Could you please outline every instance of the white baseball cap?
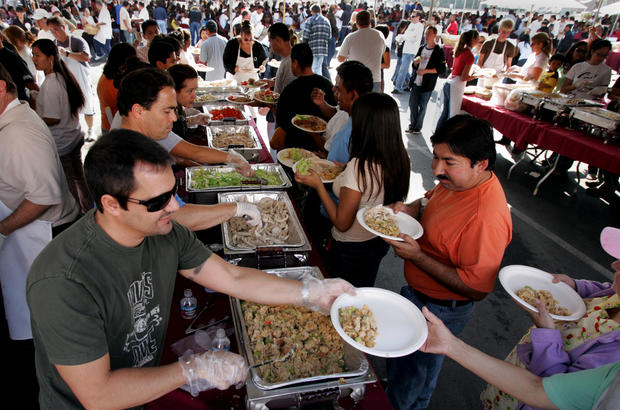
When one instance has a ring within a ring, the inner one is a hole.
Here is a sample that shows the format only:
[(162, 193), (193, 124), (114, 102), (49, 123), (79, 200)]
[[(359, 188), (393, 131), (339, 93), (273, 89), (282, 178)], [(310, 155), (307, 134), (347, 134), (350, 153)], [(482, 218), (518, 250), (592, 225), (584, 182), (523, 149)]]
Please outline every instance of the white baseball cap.
[(35, 21), (50, 17), (50, 15), (45, 9), (39, 8), (35, 10), (33, 14), (33, 18)]

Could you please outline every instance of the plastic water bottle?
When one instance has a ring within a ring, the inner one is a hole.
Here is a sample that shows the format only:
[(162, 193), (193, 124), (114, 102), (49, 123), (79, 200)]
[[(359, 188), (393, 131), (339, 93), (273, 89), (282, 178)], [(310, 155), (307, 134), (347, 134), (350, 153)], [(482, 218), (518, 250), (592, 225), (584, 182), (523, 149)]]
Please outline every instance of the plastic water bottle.
[(212, 350), (215, 351), (223, 350), (224, 351), (229, 351), (231, 343), (229, 339), (226, 335), (225, 329), (219, 328), (216, 333), (216, 335), (212, 342)]
[(197, 306), (197, 298), (193, 297), (192, 292), (189, 288), (184, 291), (184, 296), (180, 302), (181, 310), (181, 314), (184, 319), (191, 319), (196, 316)]

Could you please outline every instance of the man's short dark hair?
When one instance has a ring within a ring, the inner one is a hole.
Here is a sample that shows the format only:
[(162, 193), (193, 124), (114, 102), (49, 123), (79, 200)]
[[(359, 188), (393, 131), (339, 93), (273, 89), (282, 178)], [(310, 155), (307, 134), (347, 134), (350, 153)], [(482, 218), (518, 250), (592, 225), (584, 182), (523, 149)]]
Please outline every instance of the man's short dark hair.
[(217, 24), (214, 20), (209, 20), (205, 23), (204, 28), (210, 33), (216, 33), (218, 29)]
[(198, 75), (195, 69), (189, 65), (185, 64), (176, 64), (168, 68), (168, 73), (172, 78), (175, 84), (175, 90), (180, 91), (183, 87), (184, 82), (188, 79), (197, 79)]
[(268, 32), (270, 38), (279, 38), (284, 41), (289, 42), (290, 40), (290, 33), (289, 29), (287, 25), (283, 23), (274, 23), (269, 27)]
[(164, 39), (160, 39), (162, 40), (153, 41), (149, 47), (148, 56), (149, 63), (155, 67), (157, 61), (164, 63), (175, 51), (174, 47), (167, 41), (164, 41)]
[(565, 60), (565, 56), (563, 54), (557, 53), (556, 53), (549, 59), (549, 63), (553, 62), (554, 61), (560, 61), (562, 64)]
[(172, 159), (169, 153), (155, 141), (135, 131), (124, 129), (115, 129), (100, 137), (97, 141), (89, 150), (84, 163), (84, 171), (88, 187), (95, 201), (97, 210), (103, 214), (103, 208), (100, 197), (107, 194), (116, 198), (123, 209), (127, 209), (127, 200), (135, 188), (134, 166), (139, 162), (148, 164), (158, 168), (166, 168), (172, 164)]
[(447, 120), (441, 127), (439, 127), (431, 138), (431, 142), (433, 146), (443, 143), (448, 144), (452, 152), (457, 155), (463, 156), (469, 159), (472, 167), (478, 162), (484, 160), (488, 160), (488, 165), (486, 170), (493, 170), (495, 165), (496, 157), (495, 143), (493, 137), (493, 126), (487, 121), (476, 118), (470, 115), (457, 115)]
[(359, 96), (372, 91), (373, 85), (373, 78), (371, 70), (359, 61), (346, 61), (339, 65), (336, 70), (338, 75), (341, 79), (344, 87), (348, 92), (355, 91), (357, 92)]
[(300, 43), (292, 47), (291, 52), (290, 58), (298, 63), (301, 68), (312, 67), (313, 55), (312, 51), (310, 47), (307, 43)]
[(371, 17), (369, 12), (365, 10), (361, 10), (363, 11), (358, 12), (356, 16), (356, 24), (360, 26), (369, 26), (371, 22)]
[(47, 19), (47, 24), (49, 25), (53, 25), (59, 27), (64, 27), (64, 25), (58, 17), (51, 17)]
[(2, 63), (0, 63), (0, 80), (5, 82), (6, 92), (11, 94), (17, 96), (17, 89), (15, 83), (7, 69), (6, 69)]
[(117, 98), (117, 106), (118, 110), (122, 116), (127, 116), (134, 104), (138, 104), (148, 110), (157, 99), (159, 92), (165, 87), (170, 87), (174, 88), (175, 84), (172, 78), (168, 73), (153, 67), (142, 68), (128, 74), (121, 80)]
[(142, 22), (141, 26), (143, 34), (147, 29), (152, 26), (156, 26), (157, 27), (158, 25), (156, 21), (152, 19), (149, 19)]
[(316, 13), (320, 13), (321, 11), (321, 9), (319, 5), (315, 4), (311, 7), (311, 12)]

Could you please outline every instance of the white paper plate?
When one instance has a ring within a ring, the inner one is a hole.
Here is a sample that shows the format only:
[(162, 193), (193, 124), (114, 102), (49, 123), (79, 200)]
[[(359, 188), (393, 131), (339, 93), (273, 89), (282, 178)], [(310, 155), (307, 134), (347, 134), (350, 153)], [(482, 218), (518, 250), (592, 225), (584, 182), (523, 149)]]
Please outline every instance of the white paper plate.
[[(317, 159), (313, 158), (310, 160), (314, 163), (323, 164), (329, 166), (336, 166), (336, 164), (330, 161), (325, 159), (321, 159), (317, 157)], [(329, 183), (333, 182), (336, 178), (328, 179), (321, 178), (322, 183)], [(294, 164), (292, 168), (295, 173), (297, 172), (297, 166), (299, 162), (299, 161)]]
[(195, 67), (196, 71), (205, 72), (209, 72), (214, 70), (214, 67), (210, 67), (203, 64), (197, 64)]
[(578, 293), (565, 283), (552, 283), (553, 275), (533, 267), (521, 265), (510, 265), (501, 269), (499, 273), (499, 278), (500, 282), (506, 291), (519, 303), (525, 307), (538, 313), (538, 309), (532, 306), (516, 295), (517, 291), (526, 286), (529, 286), (536, 290), (548, 290), (558, 302), (560, 306), (564, 307), (573, 313), (568, 316), (562, 316), (551, 314), (552, 318), (563, 321), (575, 321), (582, 317), (586, 312), (586, 308), (582, 298), (578, 294)]
[[(232, 103), (237, 104), (243, 105), (252, 103), (253, 101), (253, 99), (244, 94), (232, 94), (234, 95), (230, 95), (224, 99), (228, 100), (227, 101)], [(234, 100), (235, 97), (241, 97), (246, 98), (249, 100), (247, 101), (242, 101), (244, 102)]]
[[(306, 114), (302, 115), (297, 114), (299, 115), (294, 116), (291, 120), (292, 125), (301, 130), (311, 133), (321, 133), (326, 131), (327, 127), (327, 122), (321, 118), (316, 116)], [(295, 123), (295, 120), (299, 119), (301, 117), (312, 117), (319, 120), (319, 121), (323, 127), (321, 130), (314, 130), (304, 127), (300, 126)]]
[[(293, 160), (287, 157), (288, 152), (294, 148), (285, 148), (277, 153), (277, 158), (282, 164), (291, 168), (293, 167), (296, 162), (296, 161)], [(318, 158), (315, 154), (310, 151), (300, 148), (295, 148), (297, 149), (303, 151), (309, 152), (311, 155), (310, 159), (311, 158)]]
[[(398, 223), (399, 228), (401, 232), (410, 236), (414, 239), (420, 238), (424, 232), (422, 225), (414, 218), (404, 212), (394, 213), (392, 209), (386, 207), (390, 213), (395, 216)], [(364, 213), (371, 207), (369, 207), (359, 209), (356, 215), (356, 218), (363, 228), (376, 235), (383, 238), (400, 241), (404, 241), (403, 238), (386, 235), (371, 228), (364, 222)]]
[[(400, 357), (414, 352), (420, 348), (426, 340), (428, 333), (426, 320), (420, 310), (411, 301), (396, 293), (384, 289), (368, 287), (368, 288), (356, 288), (356, 296), (345, 294), (340, 295), (333, 303), (330, 314), (333, 325), (344, 341), (348, 343), (357, 349), (369, 354), (382, 357)], [(338, 309), (342, 307), (354, 306), (361, 309), (366, 304), (372, 312), (378, 327), (378, 334), (374, 349), (356, 342), (345, 333), (340, 324)]]

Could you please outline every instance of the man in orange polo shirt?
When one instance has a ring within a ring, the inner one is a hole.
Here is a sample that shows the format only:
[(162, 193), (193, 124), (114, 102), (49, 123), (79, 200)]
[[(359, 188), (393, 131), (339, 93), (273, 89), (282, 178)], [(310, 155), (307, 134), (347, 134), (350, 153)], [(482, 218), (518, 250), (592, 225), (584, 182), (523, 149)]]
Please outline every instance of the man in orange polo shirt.
[[(433, 149), (432, 169), (440, 183), (419, 199), (408, 205), (401, 203), (395, 204), (395, 210), (405, 212), (420, 221), (424, 228), (424, 235), (417, 241), (401, 233), (404, 242), (387, 240), (394, 248), (396, 254), (405, 260), (405, 274), (408, 284), (400, 292), (419, 307), (426, 306), (446, 324), (454, 334), (459, 334), (465, 326), (473, 310), (473, 302), (484, 298), (493, 288), (503, 255), (512, 235), (512, 222), (505, 195), (498, 179), (493, 172), (496, 156), (492, 127), (488, 122), (466, 115), (458, 115), (448, 120), (431, 138)], [(388, 397), (396, 410), (427, 408), (436, 383), (444, 356), (417, 352), (407, 356), (388, 360)]]

